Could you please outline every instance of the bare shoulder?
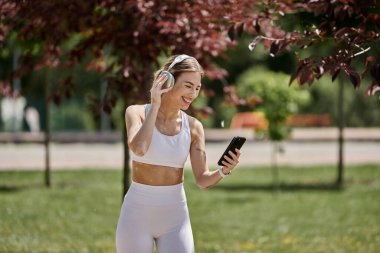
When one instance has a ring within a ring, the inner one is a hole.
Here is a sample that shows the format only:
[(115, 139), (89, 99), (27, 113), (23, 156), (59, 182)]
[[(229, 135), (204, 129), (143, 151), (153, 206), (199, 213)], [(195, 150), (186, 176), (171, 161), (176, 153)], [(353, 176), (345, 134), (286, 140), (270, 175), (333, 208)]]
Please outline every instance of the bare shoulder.
[(135, 115), (142, 116), (145, 114), (145, 105), (131, 105), (127, 107), (125, 112), (126, 116), (131, 116)]
[(142, 123), (145, 119), (145, 105), (131, 105), (127, 107), (125, 111), (125, 119), (127, 123), (133, 123), (142, 124)]
[(204, 131), (202, 123), (197, 119), (191, 116), (188, 116), (189, 121), (189, 125), (192, 137), (193, 140), (197, 138), (204, 138)]

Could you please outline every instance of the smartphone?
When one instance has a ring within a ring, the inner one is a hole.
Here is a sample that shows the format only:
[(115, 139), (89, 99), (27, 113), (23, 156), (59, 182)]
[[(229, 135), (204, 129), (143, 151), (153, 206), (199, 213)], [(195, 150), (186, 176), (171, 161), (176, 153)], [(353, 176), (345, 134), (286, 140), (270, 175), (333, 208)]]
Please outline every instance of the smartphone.
[(233, 137), (233, 138), (226, 149), (223, 154), (220, 158), (218, 162), (218, 165), (223, 166), (223, 165), (222, 161), (225, 160), (224, 156), (226, 155), (231, 158), (231, 156), (227, 153), (230, 151), (231, 151), (236, 154), (235, 149), (236, 148), (240, 150), (244, 143), (245, 143), (246, 139), (247, 138), (243, 137), (235, 136), (237, 137)]

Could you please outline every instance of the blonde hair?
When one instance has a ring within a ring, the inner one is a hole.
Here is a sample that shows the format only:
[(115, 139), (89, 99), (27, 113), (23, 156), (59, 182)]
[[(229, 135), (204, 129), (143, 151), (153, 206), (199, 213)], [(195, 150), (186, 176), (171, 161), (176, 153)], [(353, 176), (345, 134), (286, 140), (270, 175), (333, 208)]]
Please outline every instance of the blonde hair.
[(187, 58), (180, 62), (175, 64), (170, 70), (167, 70), (174, 60), (178, 55), (174, 55), (170, 57), (169, 57), (166, 63), (159, 70), (155, 72), (154, 76), (154, 80), (156, 80), (160, 74), (164, 71), (168, 71), (174, 76), (175, 80), (176, 80), (179, 75), (183, 72), (196, 72), (200, 73), (202, 79), (204, 75), (204, 70), (198, 62), (194, 57), (191, 57)]

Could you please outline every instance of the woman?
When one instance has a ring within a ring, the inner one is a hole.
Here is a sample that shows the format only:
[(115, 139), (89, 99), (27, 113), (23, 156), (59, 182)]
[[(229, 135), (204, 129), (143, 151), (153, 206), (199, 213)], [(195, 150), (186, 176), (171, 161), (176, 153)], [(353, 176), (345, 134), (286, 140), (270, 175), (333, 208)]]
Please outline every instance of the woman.
[[(216, 184), (225, 176), (229, 175), (238, 162), (240, 152), (236, 148), (236, 154), (230, 153), (232, 159), (226, 156), (222, 167), (216, 171), (209, 171), (206, 162), (204, 130), (202, 124), (196, 119), (184, 113), (198, 95), (201, 88), (201, 79), (204, 73), (202, 68), (195, 58), (186, 55), (172, 56), (163, 67), (155, 75), (151, 91), (151, 104), (129, 106), (126, 110), (125, 116), (129, 147), (131, 151), (132, 169), (132, 183), (126, 195), (122, 206), (117, 228), (116, 244), (118, 253), (152, 253), (155, 241), (158, 253), (185, 253), (194, 252), (194, 243), (183, 184), (184, 176), (183, 168), (189, 153), (193, 172), (197, 185), (202, 189), (210, 187)], [(170, 88), (166, 86), (171, 80), (175, 83)]]

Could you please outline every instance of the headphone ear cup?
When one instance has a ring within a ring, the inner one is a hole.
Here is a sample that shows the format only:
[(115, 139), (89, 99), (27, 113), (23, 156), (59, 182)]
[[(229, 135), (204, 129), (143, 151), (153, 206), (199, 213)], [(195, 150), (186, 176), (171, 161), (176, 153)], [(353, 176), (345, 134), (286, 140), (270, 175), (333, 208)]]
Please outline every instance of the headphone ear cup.
[(175, 82), (174, 77), (170, 72), (166, 71), (162, 71), (161, 75), (165, 75), (167, 76), (167, 80), (165, 84), (163, 84), (162, 88), (168, 88), (173, 86)]

